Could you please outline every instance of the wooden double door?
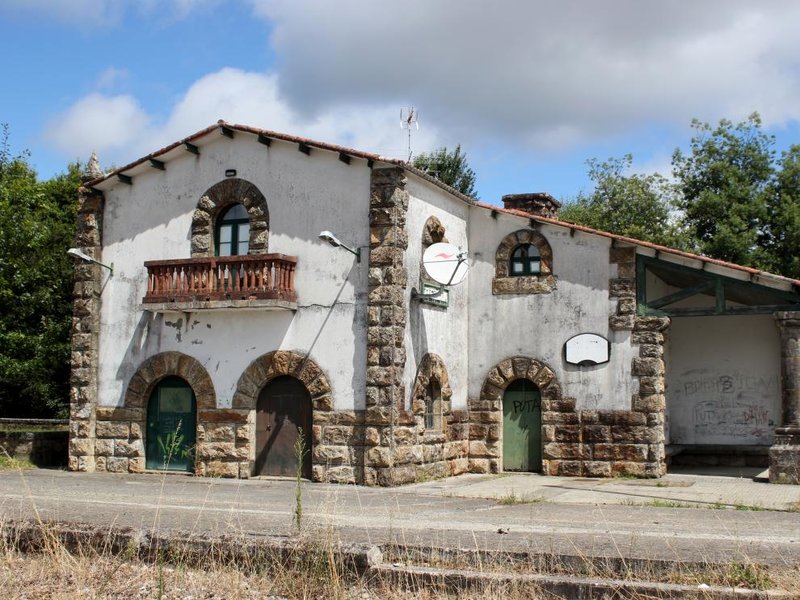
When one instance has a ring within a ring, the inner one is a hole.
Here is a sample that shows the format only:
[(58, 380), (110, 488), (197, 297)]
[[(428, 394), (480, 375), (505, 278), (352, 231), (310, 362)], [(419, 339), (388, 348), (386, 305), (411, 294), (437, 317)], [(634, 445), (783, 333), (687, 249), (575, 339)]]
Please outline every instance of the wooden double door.
[(259, 395), (257, 403), (256, 428), (256, 448), (255, 475), (297, 476), (299, 466), (302, 477), (311, 478), (311, 462), (312, 406), (310, 394), (302, 382), (290, 376), (280, 376), (268, 382)]

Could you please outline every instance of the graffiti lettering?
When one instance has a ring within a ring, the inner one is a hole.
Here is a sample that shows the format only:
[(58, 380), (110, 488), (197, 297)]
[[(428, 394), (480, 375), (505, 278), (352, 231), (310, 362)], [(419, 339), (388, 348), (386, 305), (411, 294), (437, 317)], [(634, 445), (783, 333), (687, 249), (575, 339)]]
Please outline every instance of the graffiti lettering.
[(726, 375), (715, 377), (709, 377), (683, 382), (682, 391), (688, 397), (700, 394), (706, 395), (712, 393), (728, 394), (738, 392), (776, 393), (777, 387), (777, 382), (775, 378), (744, 375), (736, 373), (732, 376)]
[(516, 413), (525, 412), (529, 412), (536, 409), (540, 407), (540, 402), (538, 398), (533, 400), (513, 400), (513, 411)]
[(769, 409), (759, 404), (744, 402), (738, 399), (728, 399), (698, 401), (694, 407), (694, 413), (695, 433), (702, 436), (728, 436), (736, 438), (765, 438), (773, 425), (769, 415)]

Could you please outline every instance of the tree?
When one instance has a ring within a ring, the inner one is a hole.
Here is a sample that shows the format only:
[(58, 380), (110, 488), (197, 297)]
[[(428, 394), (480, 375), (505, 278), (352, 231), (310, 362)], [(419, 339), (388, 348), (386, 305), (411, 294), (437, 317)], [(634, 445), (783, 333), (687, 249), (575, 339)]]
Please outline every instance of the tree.
[(0, 415), (13, 417), (66, 416), (68, 407), (70, 338), (72, 307), (72, 265), (65, 251), (73, 243), (76, 217), (76, 192), (80, 179), (80, 170), (77, 164), (70, 166), (68, 172), (41, 183), (28, 163), (28, 153), (13, 155), (8, 142), (8, 128), (4, 125), (0, 147), (0, 243), (0, 304), (3, 308), (0, 318)]
[(746, 121), (736, 124), (724, 119), (714, 128), (695, 119), (692, 123), (695, 133), (691, 140), (689, 155), (677, 150), (673, 156), (673, 173), (677, 180), (684, 222), (695, 240), (699, 251), (705, 255), (745, 265), (767, 268), (773, 263), (766, 250), (770, 245), (767, 208), (769, 195), (774, 189), (774, 137), (762, 132), (760, 116), (754, 112)]
[(763, 244), (767, 257), (764, 268), (795, 278), (800, 278), (800, 145), (794, 145), (782, 154), (777, 173), (768, 191), (767, 206), (768, 222), (764, 228)]
[(589, 174), (595, 185), (591, 194), (578, 196), (576, 200), (563, 206), (560, 213), (562, 219), (604, 230), (699, 253), (712, 257), (800, 278), (800, 145), (791, 146), (776, 162), (773, 137), (763, 132), (759, 115), (755, 112), (738, 125), (723, 118), (716, 127), (696, 120), (691, 121), (694, 132), (688, 153), (677, 149), (672, 156), (674, 184), (659, 175), (625, 175), (632, 163), (631, 156), (600, 162), (595, 159), (588, 161)]
[(629, 154), (619, 158), (612, 158), (602, 162), (595, 159), (588, 160), (589, 176), (594, 183), (594, 190), (588, 195), (580, 194), (575, 201), (566, 203), (560, 210), (560, 219), (617, 234), (664, 245), (682, 247), (686, 244), (672, 213), (674, 206), (674, 187), (662, 176), (656, 173), (648, 175), (626, 175), (632, 164), (633, 156)]
[(475, 197), (475, 172), (468, 166), (466, 154), (462, 152), (461, 146), (457, 145), (453, 151), (448, 151), (446, 146), (428, 153), (422, 153), (416, 156), (412, 162), (413, 166), (428, 173), (434, 177), (465, 195)]

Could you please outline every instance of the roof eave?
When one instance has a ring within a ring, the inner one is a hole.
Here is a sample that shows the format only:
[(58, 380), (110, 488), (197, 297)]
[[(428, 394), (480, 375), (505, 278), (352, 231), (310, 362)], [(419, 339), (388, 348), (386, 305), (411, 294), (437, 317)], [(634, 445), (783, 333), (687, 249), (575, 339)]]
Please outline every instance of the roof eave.
[(478, 202), (478, 207), (514, 216), (576, 231), (607, 238), (619, 244), (626, 244), (644, 250), (643, 254), (669, 255), (683, 260), (696, 261), (705, 266), (709, 265), (741, 274), (746, 274), (748, 280), (773, 287), (778, 287), (782, 289), (796, 291), (800, 290), (800, 280), (790, 278), (758, 269), (692, 253), (633, 238), (595, 229), (581, 225), (541, 216), (515, 209), (509, 209)]

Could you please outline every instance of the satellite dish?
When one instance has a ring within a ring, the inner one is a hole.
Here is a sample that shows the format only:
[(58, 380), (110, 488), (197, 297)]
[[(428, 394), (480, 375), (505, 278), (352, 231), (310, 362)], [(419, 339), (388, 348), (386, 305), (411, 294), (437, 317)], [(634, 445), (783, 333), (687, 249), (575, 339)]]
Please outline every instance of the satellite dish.
[(428, 276), (433, 280), (441, 285), (446, 286), (458, 285), (465, 279), (469, 268), (467, 260), (467, 253), (450, 243), (435, 243), (426, 249), (423, 255), (423, 265)]

